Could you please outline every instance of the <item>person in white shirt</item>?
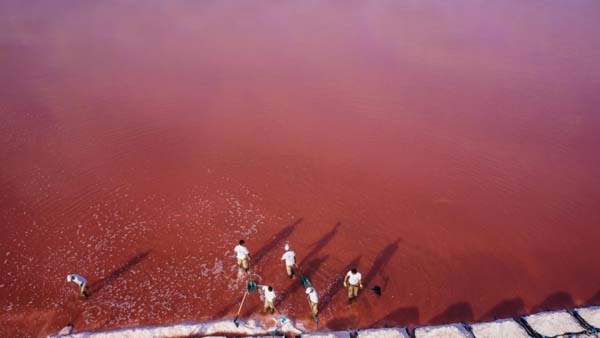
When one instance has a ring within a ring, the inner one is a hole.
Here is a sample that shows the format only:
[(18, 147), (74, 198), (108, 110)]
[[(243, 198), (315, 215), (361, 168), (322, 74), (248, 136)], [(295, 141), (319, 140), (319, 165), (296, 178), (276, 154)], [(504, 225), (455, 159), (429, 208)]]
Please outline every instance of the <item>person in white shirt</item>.
[(70, 274), (68, 275), (67, 276), (67, 282), (72, 282), (79, 286), (81, 294), (82, 295), (86, 298), (90, 297), (87, 291), (87, 280), (81, 276), (77, 274)]
[(291, 250), (289, 244), (285, 243), (285, 252), (282, 256), (281, 260), (285, 261), (286, 272), (289, 278), (292, 279), (295, 273), (294, 268), (296, 264), (295, 263), (295, 252)]
[(244, 240), (240, 240), (239, 243), (234, 249), (237, 259), (237, 264), (239, 268), (244, 270), (246, 273), (249, 269), (249, 263), (250, 255), (248, 250), (245, 244)]
[(348, 287), (348, 298), (350, 303), (357, 297), (359, 290), (363, 288), (361, 277), (362, 278), (361, 272), (360, 274), (355, 267), (347, 273), (344, 279), (344, 287)]
[(262, 286), (262, 289), (264, 298), (264, 302), (263, 311), (266, 312), (273, 314), (275, 309), (274, 305), (274, 301), (276, 297), (276, 295), (272, 287), (270, 286)]
[(318, 295), (316, 289), (313, 287), (307, 287), (306, 292), (313, 317), (317, 317), (318, 313)]

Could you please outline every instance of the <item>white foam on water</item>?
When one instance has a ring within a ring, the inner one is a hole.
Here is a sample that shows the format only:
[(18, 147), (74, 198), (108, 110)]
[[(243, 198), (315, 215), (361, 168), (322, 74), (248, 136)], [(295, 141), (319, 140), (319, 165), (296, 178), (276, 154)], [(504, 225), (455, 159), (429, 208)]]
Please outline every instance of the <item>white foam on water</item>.
[(593, 307), (577, 309), (577, 311), (582, 318), (588, 323), (596, 328), (600, 328), (600, 306), (596, 306), (594, 307)]
[(544, 312), (526, 316), (525, 319), (530, 326), (537, 332), (545, 336), (551, 337), (571, 333), (582, 332), (586, 330), (579, 324), (575, 318), (565, 311), (554, 311), (550, 312)]
[(523, 327), (521, 327), (518, 323), (511, 319), (505, 319), (487, 323), (480, 323), (471, 325), (472, 331), (475, 337), (480, 338), (529, 338), (529, 336)]

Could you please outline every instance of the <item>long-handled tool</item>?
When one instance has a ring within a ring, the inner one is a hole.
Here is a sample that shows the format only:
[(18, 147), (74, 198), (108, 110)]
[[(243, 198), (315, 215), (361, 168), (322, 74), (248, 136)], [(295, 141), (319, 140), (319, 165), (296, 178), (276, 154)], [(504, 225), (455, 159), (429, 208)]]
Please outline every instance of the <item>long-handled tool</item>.
[[(272, 335), (274, 336), (278, 336), (278, 330), (283, 328), (283, 325), (289, 320), (287, 317), (283, 316), (281, 312), (275, 307), (274, 308), (278, 313), (281, 317), (278, 322), (276, 319), (276, 322), (274, 330), (273, 328)], [(286, 337), (284, 333), (282, 337)], [(279, 325), (279, 322), (281, 322), (281, 325)]]
[(241, 311), (243, 305), (248, 294), (256, 291), (258, 287), (258, 285), (255, 281), (251, 280), (250, 279), (247, 283), (247, 289), (244, 293), (244, 297), (243, 295), (242, 301), (239, 307), (236, 315), (233, 320), (234, 324), (238, 327), (239, 327), (239, 315)]
[(300, 282), (304, 287), (308, 287), (312, 286), (312, 283), (308, 277), (303, 274), (299, 267), (295, 265), (296, 270), (297, 270), (300, 275)]
[(237, 328), (238, 326), (239, 328), (239, 315), (241, 311), (243, 305), (248, 294), (248, 291), (245, 291), (243, 296), (242, 301), (239, 307), (236, 315), (233, 320), (233, 321)]
[[(319, 322), (318, 315), (312, 315), (313, 319), (316, 325), (317, 330), (318, 328)], [(311, 302), (309, 297), (307, 297), (307, 302), (308, 300), (309, 307), (312, 313), (312, 302)], [(315, 290), (314, 292), (316, 292)]]

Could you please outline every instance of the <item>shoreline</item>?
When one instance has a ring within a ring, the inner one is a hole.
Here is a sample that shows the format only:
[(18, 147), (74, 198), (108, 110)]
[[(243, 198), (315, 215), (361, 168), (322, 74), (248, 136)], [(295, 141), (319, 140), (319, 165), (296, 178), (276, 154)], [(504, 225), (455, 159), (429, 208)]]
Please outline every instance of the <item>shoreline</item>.
[(307, 331), (301, 322), (294, 326), (294, 321), (284, 316), (274, 316), (273, 321), (269, 326), (269, 321), (262, 322), (251, 318), (237, 328), (231, 319), (206, 322), (185, 323), (170, 325), (144, 326), (102, 331), (94, 331), (80, 332), (64, 335), (57, 334), (48, 336), (49, 338), (66, 337), (80, 338), (141, 337), (180, 337), (199, 336), (246, 337), (269, 336), (334, 338), (367, 337), (430, 338), (475, 338), (580, 337), (596, 338), (600, 337), (600, 305), (569, 310), (548, 311), (510, 318), (499, 319), (490, 322), (468, 323), (454, 323), (432, 326), (421, 326), (412, 328), (404, 327), (400, 328), (394, 327), (359, 329), (351, 329), (343, 331)]

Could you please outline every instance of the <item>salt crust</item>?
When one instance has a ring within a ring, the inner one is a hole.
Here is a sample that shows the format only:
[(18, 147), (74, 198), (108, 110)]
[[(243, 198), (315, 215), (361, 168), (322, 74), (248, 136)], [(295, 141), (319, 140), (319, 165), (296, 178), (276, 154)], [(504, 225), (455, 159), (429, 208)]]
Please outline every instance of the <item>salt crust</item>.
[(487, 323), (480, 323), (472, 325), (472, 332), (476, 338), (529, 338), (529, 336), (526, 332), (518, 323), (511, 319), (505, 319)]
[(347, 332), (349, 331), (336, 331), (334, 332), (315, 332), (307, 334), (302, 334), (302, 338), (306, 337), (315, 338), (350, 338), (350, 333)]
[(453, 324), (455, 325), (450, 325), (430, 327), (420, 327), (415, 330), (415, 334), (416, 338), (471, 338), (472, 336), (463, 326), (458, 324)]
[(584, 332), (586, 330), (579, 324), (575, 318), (565, 311), (554, 311), (552, 312), (544, 312), (526, 316), (525, 319), (530, 326), (537, 332), (542, 335), (550, 337), (562, 335), (568, 333)]
[(372, 329), (362, 330), (358, 331), (358, 338), (411, 338), (405, 328), (400, 329), (398, 328), (385, 328), (383, 329)]
[[(282, 324), (280, 321), (274, 321), (259, 324), (256, 320), (250, 320), (236, 327), (232, 320), (217, 321), (198, 323), (181, 324), (166, 326), (144, 327), (127, 328), (110, 331), (94, 332), (85, 332), (64, 336), (57, 335), (52, 337), (93, 338), (118, 338), (116, 337), (131, 338), (160, 337), (182, 337), (195, 335), (198, 336), (209, 335), (217, 333), (229, 333), (234, 334), (258, 336), (263, 335), (271, 335), (276, 328), (279, 332), (290, 333), (295, 335), (303, 333), (293, 326), (289, 320)], [(333, 338), (338, 336), (329, 336)]]
[(569, 334), (558, 337), (556, 338), (600, 338), (600, 335), (596, 334), (584, 333), (580, 333), (582, 334)]
[[(130, 338), (153, 337), (176, 337), (198, 335), (207, 337), (212, 334), (225, 332), (233, 334), (261, 336), (266, 335), (271, 336), (275, 328), (280, 332), (295, 334), (303, 333), (288, 320), (284, 323), (273, 321), (269, 323), (260, 323), (254, 320), (250, 320), (236, 328), (231, 319), (211, 322), (180, 324), (168, 326), (144, 327), (127, 328), (110, 331), (94, 332), (84, 332), (71, 335), (56, 335), (48, 337), (99, 338), (112, 338), (121, 337)], [(540, 334), (551, 337), (568, 337), (570, 333), (586, 331), (567, 311), (557, 311), (540, 313), (524, 317), (529, 325)], [(509, 318), (493, 322), (472, 324), (473, 335), (478, 338), (523, 338), (528, 337), (523, 328)], [(416, 338), (471, 338), (472, 336), (461, 324), (416, 328), (415, 333)], [(405, 329), (388, 328), (384, 329), (371, 329), (358, 331), (358, 337), (363, 338), (405, 338), (410, 337)], [(591, 325), (598, 328), (600, 324), (600, 306), (577, 309), (578, 313)], [(311, 333), (302, 335), (303, 337), (318, 338), (349, 338), (350, 334), (346, 330), (337, 332)], [(569, 337), (583, 338), (600, 338), (600, 334), (580, 333)]]
[(600, 306), (594, 306), (596, 307), (592, 307), (577, 309), (577, 311), (582, 318), (588, 323), (596, 328), (600, 329)]

